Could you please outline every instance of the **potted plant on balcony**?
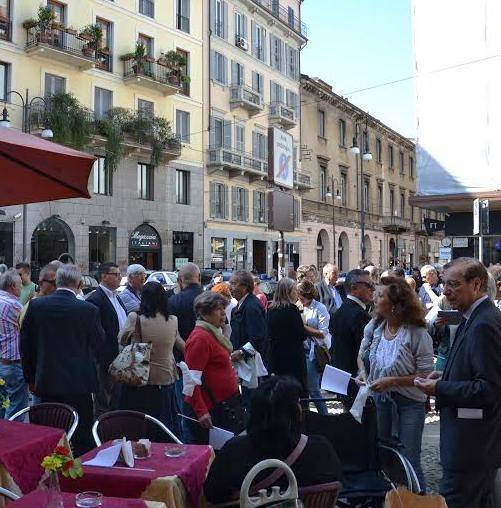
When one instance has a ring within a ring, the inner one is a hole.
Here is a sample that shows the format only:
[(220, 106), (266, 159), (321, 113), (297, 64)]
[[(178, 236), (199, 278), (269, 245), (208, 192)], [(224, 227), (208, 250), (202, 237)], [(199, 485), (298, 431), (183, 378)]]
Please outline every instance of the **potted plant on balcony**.
[(32, 18), (27, 20), (23, 23), (23, 27), (29, 30), (30, 29), (36, 28), (36, 32), (39, 42), (44, 43), (49, 42), (50, 36), (50, 29), (52, 24), (55, 20), (55, 14), (49, 6), (45, 6), (41, 5), (37, 12), (37, 18), (35, 19)]
[(76, 36), (78, 33), (77, 29), (76, 29), (72, 26), (68, 27), (65, 27), (65, 30), (68, 34)]
[(96, 51), (100, 48), (102, 41), (103, 32), (102, 27), (98, 24), (90, 24), (83, 28), (80, 33), (80, 37), (86, 40), (89, 40), (87, 44), (83, 46), (82, 51), (85, 56), (92, 57), (94, 56)]
[(9, 19), (6, 6), (0, 6), (0, 20), (1, 22), (5, 22), (9, 20)]
[(142, 42), (138, 41), (136, 44), (136, 46), (133, 58), (134, 62), (132, 67), (134, 74), (143, 74), (145, 66), (146, 48)]
[(25, 29), (29, 30), (36, 27), (38, 24), (37, 20), (33, 18), (29, 18), (22, 23), (22, 27)]
[(168, 78), (169, 82), (174, 85), (179, 86), (182, 77), (180, 78), (181, 71), (187, 64), (186, 58), (181, 54), (174, 50), (172, 50), (162, 55), (166, 61), (166, 65), (171, 71), (171, 72)]

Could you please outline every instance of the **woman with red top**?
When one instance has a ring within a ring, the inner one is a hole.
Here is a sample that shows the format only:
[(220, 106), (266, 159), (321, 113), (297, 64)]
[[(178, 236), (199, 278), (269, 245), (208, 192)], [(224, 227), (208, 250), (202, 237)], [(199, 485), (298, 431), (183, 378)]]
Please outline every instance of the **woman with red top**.
[(266, 312), (268, 309), (268, 301), (266, 296), (260, 287), (261, 281), (258, 276), (253, 275), (254, 287), (254, 289), (253, 294), (257, 297)]
[(227, 300), (220, 294), (210, 291), (206, 291), (198, 296), (194, 302), (194, 309), (197, 316), (196, 325), (186, 342), (185, 361), (191, 371), (198, 371), (201, 375), (203, 386), (195, 386), (192, 396), (186, 396), (184, 414), (197, 420), (198, 424), (192, 420), (186, 421), (190, 436), (185, 436), (185, 440), (193, 443), (202, 444), (208, 443), (208, 431), (213, 425), (210, 412), (215, 405), (239, 395), (236, 375), (231, 363), (230, 356), (233, 349), (230, 341), (222, 334), (221, 329), (225, 324)]

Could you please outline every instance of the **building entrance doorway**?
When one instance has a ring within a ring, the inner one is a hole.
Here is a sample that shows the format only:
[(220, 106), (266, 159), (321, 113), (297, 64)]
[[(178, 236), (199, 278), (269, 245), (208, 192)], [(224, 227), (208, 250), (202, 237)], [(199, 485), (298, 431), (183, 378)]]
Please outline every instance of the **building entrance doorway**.
[(259, 273), (267, 273), (267, 241), (253, 240), (253, 268)]

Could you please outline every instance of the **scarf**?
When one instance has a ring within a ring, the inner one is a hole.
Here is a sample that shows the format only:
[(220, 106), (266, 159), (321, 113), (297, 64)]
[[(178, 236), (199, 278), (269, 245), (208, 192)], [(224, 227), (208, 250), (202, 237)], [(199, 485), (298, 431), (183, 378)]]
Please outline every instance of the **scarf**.
[(231, 354), (233, 350), (233, 347), (231, 343), (223, 334), (220, 328), (218, 328), (207, 322), (202, 320), (196, 320), (196, 326), (204, 329), (211, 333), (221, 346), (225, 349)]

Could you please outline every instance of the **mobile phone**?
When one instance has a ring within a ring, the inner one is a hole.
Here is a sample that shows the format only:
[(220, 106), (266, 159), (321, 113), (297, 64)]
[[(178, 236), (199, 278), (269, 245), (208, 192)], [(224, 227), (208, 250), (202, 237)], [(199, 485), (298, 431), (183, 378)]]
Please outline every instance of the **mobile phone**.
[(438, 317), (443, 317), (447, 319), (447, 324), (452, 325), (456, 325), (460, 324), (461, 320), (461, 314), (456, 310), (439, 310), (437, 316)]

